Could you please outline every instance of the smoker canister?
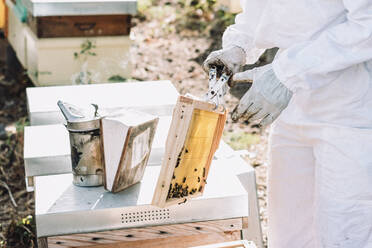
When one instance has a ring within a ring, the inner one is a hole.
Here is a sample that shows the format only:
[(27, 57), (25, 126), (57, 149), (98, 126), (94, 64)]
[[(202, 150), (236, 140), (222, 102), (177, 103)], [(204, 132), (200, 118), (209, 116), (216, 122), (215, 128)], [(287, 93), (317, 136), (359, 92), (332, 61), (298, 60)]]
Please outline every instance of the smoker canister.
[(80, 186), (99, 186), (103, 184), (103, 155), (100, 143), (100, 118), (97, 112), (98, 110), (98, 106), (93, 104), (88, 108), (81, 108), (65, 102), (58, 101), (58, 105), (67, 121), (66, 127), (69, 133), (71, 152), (71, 157), (73, 177), (73, 184)]
[(67, 129), (69, 133), (71, 150), (71, 156), (73, 176), (73, 184), (80, 186), (98, 186), (103, 184), (103, 160), (102, 151), (100, 143), (100, 125), (99, 118), (95, 120), (79, 122), (67, 122)]

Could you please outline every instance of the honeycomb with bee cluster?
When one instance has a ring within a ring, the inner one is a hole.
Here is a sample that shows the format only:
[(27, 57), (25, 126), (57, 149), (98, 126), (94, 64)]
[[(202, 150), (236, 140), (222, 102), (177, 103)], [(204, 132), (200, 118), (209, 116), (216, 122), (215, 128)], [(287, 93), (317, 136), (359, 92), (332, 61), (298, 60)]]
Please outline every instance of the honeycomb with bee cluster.
[(168, 193), (167, 198), (180, 198), (200, 192), (202, 192), (206, 179), (206, 167), (210, 153), (219, 116), (219, 114), (202, 110), (195, 109), (193, 113), (191, 121), (184, 146), (178, 156)]
[(189, 198), (199, 196), (203, 193), (207, 180), (210, 165), (221, 138), (226, 118), (226, 110), (216, 109), (214, 105), (209, 103), (185, 97), (180, 97), (175, 109), (170, 130), (168, 135), (165, 154), (160, 175), (153, 199), (153, 205), (162, 206), (185, 202)]

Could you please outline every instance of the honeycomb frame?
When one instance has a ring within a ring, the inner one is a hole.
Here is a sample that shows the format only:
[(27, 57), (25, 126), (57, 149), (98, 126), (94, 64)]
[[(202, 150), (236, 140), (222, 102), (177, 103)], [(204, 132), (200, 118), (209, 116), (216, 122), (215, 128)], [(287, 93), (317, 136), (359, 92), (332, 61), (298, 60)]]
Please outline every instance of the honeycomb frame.
[(214, 104), (194, 99), (190, 97), (180, 96), (174, 109), (172, 120), (166, 143), (165, 152), (162, 162), (161, 169), (153, 197), (152, 204), (161, 207), (177, 204), (185, 203), (188, 199), (200, 196), (203, 194), (213, 156), (218, 147), (223, 131), (227, 115), (227, 111), (220, 105), (217, 109)]

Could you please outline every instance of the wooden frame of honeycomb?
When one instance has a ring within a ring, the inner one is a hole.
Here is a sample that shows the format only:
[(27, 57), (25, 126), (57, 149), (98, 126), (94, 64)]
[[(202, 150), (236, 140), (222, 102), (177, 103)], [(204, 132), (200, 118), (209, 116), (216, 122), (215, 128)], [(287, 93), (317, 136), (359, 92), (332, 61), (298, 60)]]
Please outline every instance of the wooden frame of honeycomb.
[(225, 124), (227, 112), (223, 107), (217, 107), (213, 104), (198, 100), (188, 97), (180, 96), (174, 109), (171, 126), (168, 134), (164, 156), (160, 173), (154, 195), (152, 205), (163, 207), (175, 204), (180, 204), (185, 202), (190, 198), (202, 195), (207, 181), (207, 177), (214, 154), (218, 147)]

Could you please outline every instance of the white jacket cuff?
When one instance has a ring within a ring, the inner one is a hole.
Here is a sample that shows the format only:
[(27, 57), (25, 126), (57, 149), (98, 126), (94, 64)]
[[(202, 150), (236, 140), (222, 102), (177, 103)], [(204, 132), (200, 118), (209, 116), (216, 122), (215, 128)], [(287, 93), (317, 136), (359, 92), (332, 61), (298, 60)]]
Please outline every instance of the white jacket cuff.
[(263, 53), (266, 49), (259, 49), (254, 47), (253, 44), (253, 39), (235, 28), (236, 24), (227, 28), (224, 33), (222, 39), (222, 48), (225, 49), (235, 46), (239, 47), (243, 49), (246, 55), (246, 64), (254, 64), (259, 58)]
[(290, 77), (285, 74), (285, 69), (281, 66), (280, 59), (277, 59), (277, 56), (272, 63), (272, 67), (275, 74), (281, 83), (282, 83), (290, 90), (294, 93), (295, 92), (299, 89), (299, 87), (298, 83), (300, 80), (299, 78), (295, 77)]

